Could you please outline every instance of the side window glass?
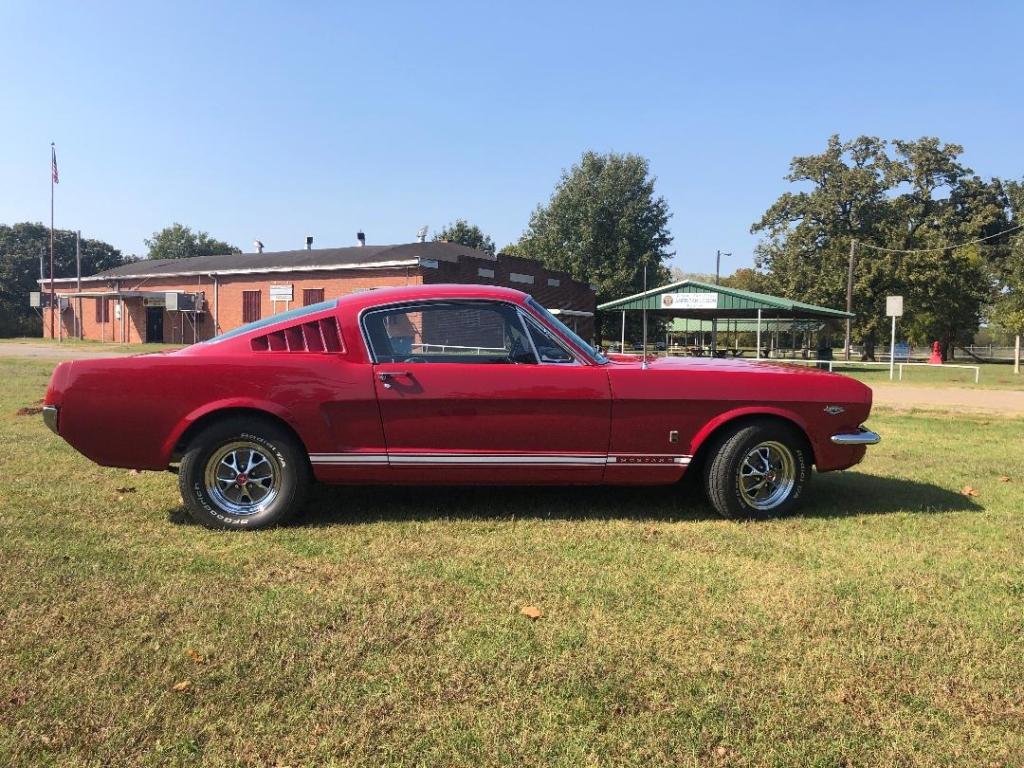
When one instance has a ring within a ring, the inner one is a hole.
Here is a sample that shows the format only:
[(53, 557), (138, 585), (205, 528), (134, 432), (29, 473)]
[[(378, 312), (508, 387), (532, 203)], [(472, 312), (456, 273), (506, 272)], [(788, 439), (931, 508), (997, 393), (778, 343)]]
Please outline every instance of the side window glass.
[(516, 311), (507, 305), (490, 302), (452, 302), (409, 306), (370, 312), (364, 317), (364, 326), (374, 359), (378, 362), (441, 363), (489, 363), (494, 364), (537, 363), (530, 342), (523, 330)]
[(545, 331), (528, 319), (527, 326), (536, 349), (542, 363), (575, 363), (574, 357), (567, 351)]

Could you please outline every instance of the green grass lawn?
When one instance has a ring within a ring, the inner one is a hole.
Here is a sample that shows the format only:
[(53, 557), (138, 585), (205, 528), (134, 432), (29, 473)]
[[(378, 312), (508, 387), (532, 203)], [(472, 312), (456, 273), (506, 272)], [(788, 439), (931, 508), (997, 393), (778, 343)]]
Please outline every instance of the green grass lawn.
[[(885, 439), (855, 471), (815, 477), (802, 517), (744, 525), (719, 520), (690, 489), (319, 489), (299, 525), (255, 534), (213, 532), (184, 522), (174, 476), (96, 468), (45, 429), (39, 417), (14, 414), (41, 397), (51, 365), (0, 359), (0, 720), (0, 766), (439, 765), (1007, 766), (1024, 764), (1024, 420), (877, 413), (869, 422)], [(527, 603), (543, 610), (536, 622), (519, 614)]]

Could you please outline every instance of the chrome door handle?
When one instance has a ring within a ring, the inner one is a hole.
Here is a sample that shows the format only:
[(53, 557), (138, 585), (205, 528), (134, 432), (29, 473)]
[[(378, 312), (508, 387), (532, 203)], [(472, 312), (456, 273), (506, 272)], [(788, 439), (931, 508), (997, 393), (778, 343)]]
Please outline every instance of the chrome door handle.
[(393, 384), (391, 380), (398, 377), (403, 377), (412, 378), (412, 373), (408, 371), (386, 371), (379, 373), (379, 379), (382, 383), (384, 388), (388, 389), (392, 388)]

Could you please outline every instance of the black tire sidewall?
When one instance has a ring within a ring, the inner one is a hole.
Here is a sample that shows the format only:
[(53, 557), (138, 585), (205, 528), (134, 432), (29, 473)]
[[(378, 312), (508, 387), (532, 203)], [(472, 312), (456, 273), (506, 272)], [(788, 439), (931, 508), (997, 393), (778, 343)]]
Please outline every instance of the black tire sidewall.
[[(275, 425), (230, 420), (213, 426), (202, 432), (193, 443), (195, 447), (187, 452), (180, 463), (179, 484), (183, 499), (192, 518), (207, 527), (226, 529), (258, 529), (280, 524), (293, 514), (303, 494), (307, 480), (304, 458), (292, 438)], [(220, 508), (207, 492), (205, 486), (205, 473), (207, 463), (215, 452), (226, 444), (235, 441), (248, 441), (254, 443), (271, 454), (280, 465), (281, 485), (278, 495), (271, 504), (256, 514), (248, 515), (236, 515)]]
[[(743, 519), (771, 519), (792, 514), (801, 504), (811, 476), (812, 459), (805, 440), (793, 430), (781, 424), (753, 424), (736, 429), (721, 444), (719, 453), (711, 462), (710, 471), (714, 473), (726, 473), (726, 477), (717, 477), (718, 492), (712, 495), (712, 500), (719, 512), (728, 517)], [(792, 453), (795, 475), (793, 489), (785, 500), (774, 508), (766, 510), (750, 506), (740, 493), (740, 467), (745, 457), (756, 445), (768, 441), (782, 443)]]

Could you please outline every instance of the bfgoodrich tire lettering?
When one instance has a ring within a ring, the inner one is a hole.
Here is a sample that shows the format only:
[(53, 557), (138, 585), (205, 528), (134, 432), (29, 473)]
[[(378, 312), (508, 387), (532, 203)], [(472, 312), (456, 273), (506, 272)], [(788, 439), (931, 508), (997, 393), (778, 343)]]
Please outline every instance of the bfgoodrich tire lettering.
[(197, 522), (210, 528), (227, 529), (257, 529), (282, 524), (296, 512), (303, 502), (309, 483), (309, 470), (305, 452), (289, 432), (272, 422), (257, 418), (231, 417), (214, 423), (195, 437), (181, 460), (179, 472), (179, 488), (188, 513)]
[(760, 519), (785, 516), (797, 510), (810, 479), (812, 458), (805, 437), (793, 427), (774, 421), (757, 421), (740, 425), (723, 434), (712, 447), (705, 469), (705, 487), (709, 500), (718, 512), (728, 518), (747, 518)]

